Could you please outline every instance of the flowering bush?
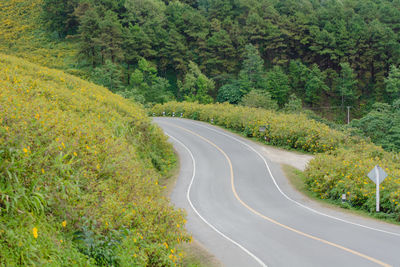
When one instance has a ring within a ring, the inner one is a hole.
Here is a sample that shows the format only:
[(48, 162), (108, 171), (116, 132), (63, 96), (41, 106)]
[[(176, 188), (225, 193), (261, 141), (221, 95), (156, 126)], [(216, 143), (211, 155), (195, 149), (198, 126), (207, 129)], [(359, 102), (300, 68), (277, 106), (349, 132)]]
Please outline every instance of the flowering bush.
[[(171, 116), (174, 111), (178, 117), (182, 113), (183, 117), (198, 120), (210, 122), (212, 119), (214, 124), (243, 133), (250, 137), (255, 137), (266, 141), (270, 144), (314, 153), (335, 150), (345, 139), (345, 134), (331, 129), (327, 126), (321, 123), (308, 119), (304, 114), (285, 114), (263, 109), (252, 108), (240, 106), (235, 106), (227, 103), (221, 104), (211, 104), (205, 105), (194, 103), (180, 102), (169, 102), (162, 105), (158, 104), (151, 109), (150, 114), (154, 113), (160, 117), (164, 111), (166, 116)], [(266, 126), (266, 132), (259, 132), (260, 126)]]
[(380, 192), (381, 211), (391, 218), (400, 221), (400, 167), (398, 163), (400, 158), (396, 155), (385, 151), (380, 147), (365, 141), (360, 141), (359, 143), (328, 153), (317, 155), (310, 163), (305, 172), (306, 178), (306, 183), (309, 189), (322, 199), (340, 200), (342, 194), (346, 194), (349, 205), (370, 212), (375, 211), (376, 205), (376, 184), (370, 180), (367, 175), (373, 168), (377, 164), (384, 169), (388, 176), (380, 185)]

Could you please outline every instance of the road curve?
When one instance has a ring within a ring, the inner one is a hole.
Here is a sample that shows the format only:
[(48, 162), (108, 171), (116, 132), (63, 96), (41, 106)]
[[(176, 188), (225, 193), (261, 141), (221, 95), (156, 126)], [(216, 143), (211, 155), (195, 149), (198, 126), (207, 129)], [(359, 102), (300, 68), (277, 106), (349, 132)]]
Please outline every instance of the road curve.
[(308, 202), (289, 186), (278, 165), (271, 162), (260, 154), (261, 146), (255, 143), (208, 124), (185, 119), (164, 118), (153, 118), (169, 137), (180, 157), (181, 165), (180, 176), (171, 197), (172, 201), (177, 207), (186, 209), (188, 216), (187, 229), (203, 244), (226, 266), (384, 266), (400, 266), (400, 227), (331, 210)]

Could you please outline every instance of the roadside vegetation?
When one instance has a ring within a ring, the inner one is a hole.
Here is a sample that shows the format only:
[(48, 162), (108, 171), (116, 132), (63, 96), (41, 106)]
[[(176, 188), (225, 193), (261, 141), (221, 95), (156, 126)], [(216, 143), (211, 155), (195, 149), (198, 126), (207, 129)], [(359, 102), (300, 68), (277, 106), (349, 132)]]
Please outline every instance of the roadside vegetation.
[[(381, 183), (381, 216), (395, 220), (400, 222), (400, 167), (398, 163), (400, 159), (400, 155), (394, 152), (388, 152), (364, 138), (352, 134), (351, 130), (341, 131), (332, 129), (326, 125), (309, 118), (303, 114), (290, 114), (257, 108), (253, 108), (228, 104), (211, 104), (205, 105), (186, 102), (169, 102), (163, 105), (157, 104), (149, 111), (156, 116), (170, 116), (183, 117), (212, 123), (242, 134), (248, 137), (254, 137), (268, 144), (296, 150), (314, 153), (315, 157), (305, 171), (305, 182), (307, 189), (315, 196), (322, 199), (329, 199), (339, 204), (342, 194), (346, 194), (349, 206), (371, 212), (375, 212), (375, 184), (366, 176), (377, 163), (390, 175)], [(265, 127), (265, 131), (260, 132), (260, 127)]]
[(190, 240), (184, 229), (185, 220), (183, 212), (174, 210), (162, 193), (163, 189), (157, 181), (176, 164), (172, 148), (159, 128), (151, 124), (143, 109), (103, 88), (58, 71), (38, 66), (17, 58), (0, 54), (0, 262), (8, 266), (21, 265), (75, 265), (88, 266), (92, 265), (117, 266), (173, 266), (181, 261), (183, 254), (175, 248), (181, 243)]
[[(220, 104), (211, 104), (205, 105), (196, 103), (184, 102), (169, 102), (162, 105), (158, 104), (151, 109), (150, 114), (154, 113), (157, 116), (162, 116), (164, 111), (167, 116), (174, 115), (178, 117), (182, 114), (185, 118), (210, 122), (241, 133), (249, 137), (256, 137), (262, 140), (266, 139), (267, 144), (313, 153), (334, 150), (342, 144), (345, 140), (345, 134), (331, 129), (326, 125), (307, 119), (307, 116), (303, 114), (291, 114), (281, 113), (270, 110), (241, 106), (237, 106), (226, 103)], [(266, 127), (264, 132), (259, 131), (260, 127)]]
[[(149, 114), (179, 116), (213, 123), (273, 145), (316, 154), (305, 173), (305, 186), (314, 196), (338, 203), (342, 194), (346, 194), (349, 206), (369, 212), (375, 211), (375, 186), (365, 175), (378, 163), (390, 175), (381, 185), (381, 216), (400, 221), (400, 117), (399, 22), (400, 6), (398, 1), (351, 0), (335, 1), (278, 1), (218, 0), (214, 1), (104, 0), (1, 0), (0, 9), (0, 265), (164, 266), (205, 264), (195, 255), (184, 259), (186, 243), (190, 238), (184, 229), (184, 214), (170, 206), (163, 186), (176, 165), (176, 157), (161, 130), (152, 124), (140, 104), (150, 108)], [(345, 121), (345, 106), (352, 106), (352, 129), (333, 123)], [(314, 113), (322, 114), (333, 121), (323, 119)]]

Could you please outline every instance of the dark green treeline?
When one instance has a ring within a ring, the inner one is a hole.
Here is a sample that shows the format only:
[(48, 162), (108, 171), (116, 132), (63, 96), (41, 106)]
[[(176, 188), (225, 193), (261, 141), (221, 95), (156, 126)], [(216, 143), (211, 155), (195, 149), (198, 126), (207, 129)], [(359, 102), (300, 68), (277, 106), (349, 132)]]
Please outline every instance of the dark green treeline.
[(170, 1), (148, 0), (44, 0), (43, 17), (49, 30), (58, 33), (60, 38), (71, 37), (79, 41), (80, 56), (85, 68), (89, 69), (93, 80), (123, 94), (143, 102), (162, 102), (173, 98), (204, 102), (217, 101), (241, 102), (243, 97), (254, 89), (267, 92), (282, 108), (287, 103), (289, 96), (294, 94), (303, 101), (303, 105), (311, 108), (353, 106), (353, 111), (365, 111), (376, 102), (392, 103), (400, 94), (399, 72), (397, 68), (400, 62), (400, 0), (193, 0)]

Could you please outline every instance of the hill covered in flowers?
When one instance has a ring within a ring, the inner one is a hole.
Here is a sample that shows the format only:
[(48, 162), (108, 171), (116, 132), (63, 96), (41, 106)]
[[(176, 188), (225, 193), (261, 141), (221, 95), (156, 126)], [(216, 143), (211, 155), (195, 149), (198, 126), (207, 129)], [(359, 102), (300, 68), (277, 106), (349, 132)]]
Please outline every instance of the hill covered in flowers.
[(45, 68), (14, 57), (0, 54), (0, 262), (6, 266), (23, 265), (75, 265), (172, 266), (182, 258), (175, 246), (190, 239), (180, 225), (185, 224), (182, 212), (173, 209), (162, 193), (163, 188), (157, 182), (176, 164), (172, 148), (159, 128), (151, 124), (145, 113), (141, 108), (103, 88), (56, 70)]

